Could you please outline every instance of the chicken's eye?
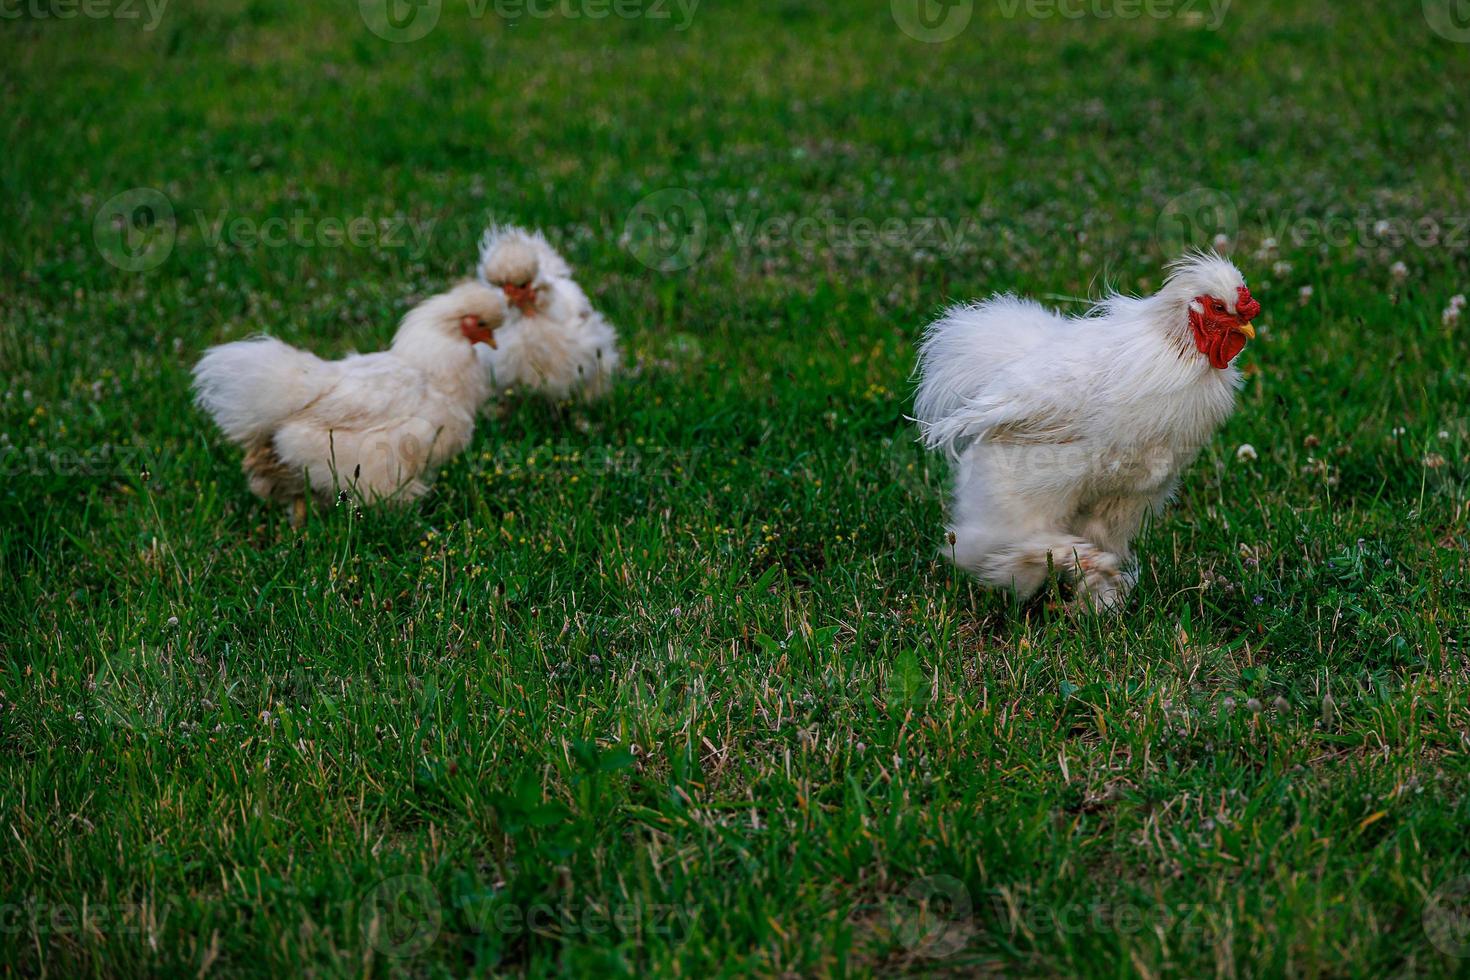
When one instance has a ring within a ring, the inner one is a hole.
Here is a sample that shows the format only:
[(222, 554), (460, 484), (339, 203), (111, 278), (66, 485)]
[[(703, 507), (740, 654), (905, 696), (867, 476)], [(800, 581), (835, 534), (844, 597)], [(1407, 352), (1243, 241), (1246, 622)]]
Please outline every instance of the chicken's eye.
[(1216, 300), (1212, 300), (1212, 310), (1217, 314), (1222, 314), (1226, 313), (1226, 308), (1223, 302)]

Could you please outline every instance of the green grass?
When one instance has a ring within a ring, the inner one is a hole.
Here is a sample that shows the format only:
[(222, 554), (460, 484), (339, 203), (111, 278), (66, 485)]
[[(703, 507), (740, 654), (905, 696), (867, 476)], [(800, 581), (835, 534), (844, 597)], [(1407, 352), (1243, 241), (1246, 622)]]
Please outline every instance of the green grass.
[[(158, 22), (25, 16), (0, 25), (0, 324), (0, 536), (0, 970), (9, 975), (624, 973), (647, 975), (891, 973), (1354, 975), (1466, 973), (1470, 824), (1470, 320), (1441, 322), (1449, 296), (1470, 290), (1470, 47), (1431, 32), (1418, 3), (1236, 2), (1216, 32), (1187, 19), (1032, 18), (980, 0), (969, 28), (949, 43), (923, 44), (900, 33), (886, 3), (700, 5), (685, 31), (669, 20), (474, 17), (456, 0), (422, 41), (391, 44), (365, 30), (355, 2), (174, 1)], [(945, 466), (922, 453), (906, 420), (915, 337), (945, 303), (1003, 289), (1061, 297), (1157, 287), (1180, 213), (1202, 201), (1236, 211), (1233, 251), (1266, 309), (1237, 414), (1186, 475), (1179, 503), (1145, 534), (1140, 587), (1118, 620), (1068, 619), (1050, 601), (1019, 608), (955, 575), (940, 558)], [(411, 512), (318, 510), (301, 534), (247, 493), (232, 449), (189, 403), (189, 366), (206, 346), (264, 329), (326, 355), (382, 346), (408, 304), (469, 271), (477, 233), (490, 215), (547, 228), (623, 335), (631, 370), (606, 402), (561, 407), (518, 396), (491, 406), (471, 449)], [(133, 188), (156, 188), (173, 208), (178, 240), (157, 267), (128, 273), (93, 238), (105, 202)], [(227, 229), (294, 217), (417, 221), (428, 233), (332, 247), (317, 228), (265, 246)], [(1374, 223), (1437, 221), (1441, 241), (1376, 244)], [(680, 246), (691, 199), (706, 217), (696, 261), (642, 264)], [(1321, 249), (1301, 229), (1336, 214), (1366, 226)], [(782, 229), (800, 217), (833, 231), (791, 242)], [(895, 218), (904, 240), (850, 241)], [(924, 231), (930, 218), (960, 230), (948, 248)], [(640, 238), (650, 208), (672, 240)]]

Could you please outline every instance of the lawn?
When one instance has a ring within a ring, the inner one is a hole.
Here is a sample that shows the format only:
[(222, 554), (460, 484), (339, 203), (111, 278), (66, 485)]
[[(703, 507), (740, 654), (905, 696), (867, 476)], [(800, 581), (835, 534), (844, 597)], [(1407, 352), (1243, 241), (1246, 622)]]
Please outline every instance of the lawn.
[[(1470, 321), (1443, 313), (1470, 285), (1470, 37), (1450, 3), (981, 0), (917, 12), (912, 3), (428, 0), (383, 12), (380, 0), (87, 0), (0, 1), (0, 298), (0, 973), (7, 975), (709, 974), (1448, 975), (1470, 973)], [(948, 303), (1014, 289), (1074, 312), (1107, 288), (1152, 292), (1169, 258), (1220, 235), (1265, 307), (1236, 415), (1185, 476), (1178, 503), (1143, 536), (1140, 585), (1120, 617), (1069, 617), (1052, 597), (1020, 607), (956, 574), (942, 557), (945, 464), (915, 445), (909, 379), (920, 329)], [(629, 370), (606, 401), (555, 404), (518, 392), (490, 405), (471, 447), (413, 510), (315, 509), (301, 532), (246, 491), (238, 454), (190, 402), (189, 368), (207, 346), (264, 330), (325, 355), (383, 347), (408, 305), (469, 273), (479, 232), (492, 217), (545, 228), (622, 334)]]

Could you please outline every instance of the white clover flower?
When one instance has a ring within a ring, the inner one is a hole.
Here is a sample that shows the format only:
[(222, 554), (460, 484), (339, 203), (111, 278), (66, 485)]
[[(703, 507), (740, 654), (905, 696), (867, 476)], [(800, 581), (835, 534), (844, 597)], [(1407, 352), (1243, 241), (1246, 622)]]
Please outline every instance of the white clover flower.
[(1214, 237), (1213, 244), (1215, 250), (1222, 253), (1228, 251), (1230, 246), (1230, 238), (1221, 232)]
[(1290, 262), (1282, 261), (1278, 261), (1273, 266), (1273, 273), (1278, 276), (1283, 277), (1288, 276), (1293, 270), (1293, 266)]
[(1314, 287), (1310, 285), (1305, 285), (1300, 288), (1298, 296), (1300, 305), (1305, 306), (1309, 304), (1314, 294)]
[(1450, 298), (1449, 307), (1457, 309), (1464, 309), (1467, 304), (1467, 297), (1463, 294), (1458, 294)]
[(1252, 445), (1247, 443), (1240, 445), (1236, 452), (1236, 458), (1238, 462), (1255, 462), (1258, 458), (1258, 453)]
[(1446, 327), (1452, 327), (1458, 324), (1461, 318), (1463, 308), (1451, 305), (1442, 312), (1442, 324)]
[(1392, 229), (1391, 223), (1387, 220), (1379, 220), (1374, 227), (1375, 235), (1381, 237), (1387, 235)]
[(1393, 279), (1397, 282), (1402, 282), (1408, 278), (1409, 274), (1408, 266), (1401, 260), (1394, 263), (1390, 268), (1390, 273)]

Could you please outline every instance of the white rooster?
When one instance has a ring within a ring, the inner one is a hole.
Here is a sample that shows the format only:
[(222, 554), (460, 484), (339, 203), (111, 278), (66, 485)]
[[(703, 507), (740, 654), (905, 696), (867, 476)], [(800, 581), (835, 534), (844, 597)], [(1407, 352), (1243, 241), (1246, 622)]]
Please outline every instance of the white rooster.
[(540, 390), (559, 400), (577, 392), (589, 399), (605, 394), (620, 363), (616, 331), (593, 307), (580, 286), (571, 278), (571, 268), (540, 233), (498, 225), (487, 230), (482, 240), (477, 271), (483, 282), (503, 290), (509, 302), (519, 310), (500, 335), (498, 349), (481, 352), (496, 387), (502, 389), (519, 386)]
[(929, 328), (920, 346), (915, 414), (926, 446), (947, 451), (955, 469), (949, 547), (954, 562), (990, 586), (1013, 589), (1022, 599), (1038, 591), (1053, 566), (1072, 584), (1076, 605), (1116, 608), (1136, 581), (1130, 546), (1147, 512), (1159, 510), (1171, 497), (1181, 472), (1232, 411), (1241, 376), (1231, 363), (1255, 333), (1250, 321), (1261, 312), (1235, 265), (1216, 254), (1194, 253), (1174, 263), (1161, 291), (1147, 299), (1111, 295), (1082, 317), (1063, 317), (1032, 301), (1006, 295), (952, 309)]
[(252, 491), (262, 498), (290, 501), (294, 525), (303, 520), (307, 488), (325, 501), (346, 490), (365, 502), (410, 502), (428, 491), (428, 474), (469, 444), (477, 410), (491, 392), (474, 350), (481, 343), (492, 345), (509, 308), (502, 293), (472, 280), (422, 302), (404, 317), (389, 350), (326, 361), (267, 336), (209, 348), (193, 370), (196, 401), (245, 452), (243, 466)]

